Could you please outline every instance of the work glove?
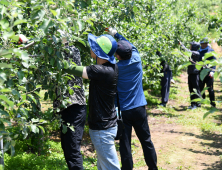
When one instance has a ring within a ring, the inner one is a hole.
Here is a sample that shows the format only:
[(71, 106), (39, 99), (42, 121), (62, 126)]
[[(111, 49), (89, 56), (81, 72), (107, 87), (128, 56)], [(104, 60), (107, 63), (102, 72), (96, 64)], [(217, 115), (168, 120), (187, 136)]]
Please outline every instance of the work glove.
[(211, 77), (209, 78), (213, 78), (214, 74), (214, 72), (210, 72), (209, 76)]
[(110, 27), (108, 28), (107, 28), (104, 30), (108, 32), (108, 35), (109, 33), (112, 37), (113, 36), (117, 33), (117, 30), (114, 28)]
[(175, 80), (173, 79), (172, 79), (169, 81), (173, 84), (175, 84)]
[(19, 39), (18, 44), (22, 44), (23, 43), (24, 44), (28, 42), (28, 39), (26, 38), (27, 37), (22, 34), (19, 34)]

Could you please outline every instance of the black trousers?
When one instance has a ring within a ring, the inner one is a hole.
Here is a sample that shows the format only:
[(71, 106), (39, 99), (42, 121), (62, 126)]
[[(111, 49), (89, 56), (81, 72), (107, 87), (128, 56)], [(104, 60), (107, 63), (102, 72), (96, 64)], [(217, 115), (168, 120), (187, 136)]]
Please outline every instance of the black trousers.
[[(199, 79), (199, 74), (188, 74), (188, 84), (189, 88), (190, 96), (191, 101), (197, 98), (199, 98), (199, 96), (195, 94), (190, 94), (193, 93), (194, 93), (194, 89), (196, 89), (198, 94), (201, 96), (201, 93), (199, 84), (200, 78)], [(197, 105), (195, 106), (199, 106), (201, 105), (196, 102), (191, 102), (191, 104), (192, 106)]]
[(169, 98), (170, 87), (170, 83), (172, 76), (172, 72), (170, 69), (169, 71), (165, 71), (164, 74), (164, 75), (161, 79), (161, 87), (162, 87), (161, 89), (162, 103), (167, 103)]
[(74, 131), (73, 131), (69, 128), (67, 128), (67, 132), (64, 134), (62, 131), (62, 126), (61, 129), (61, 142), (62, 148), (64, 152), (65, 159), (67, 163), (69, 170), (83, 170), (83, 161), (82, 156), (80, 150), (81, 144), (86, 118), (86, 107), (85, 105), (81, 105), (73, 104), (61, 112), (62, 118), (65, 123), (65, 124), (69, 123), (74, 126)]
[[(213, 88), (213, 86), (214, 78), (212, 78), (208, 75), (207, 75), (202, 82), (200, 79), (200, 91), (202, 91), (204, 89), (205, 85), (206, 83), (206, 85), (208, 88), (208, 89), (210, 100), (212, 106), (216, 106), (215, 101), (215, 94)], [(206, 95), (205, 97), (205, 93), (203, 93), (202, 97), (205, 99)]]
[(149, 170), (157, 170), (157, 158), (155, 149), (153, 144), (151, 140), (151, 137), (146, 113), (145, 106), (141, 106), (130, 110), (124, 111), (122, 111), (122, 117), (124, 124), (125, 128), (123, 132), (123, 136), (121, 140), (120, 141), (120, 151), (122, 167), (121, 170), (132, 170), (133, 168), (133, 161), (131, 151), (131, 141), (132, 127), (134, 127), (136, 134), (139, 139), (142, 146), (145, 159), (146, 163), (149, 168)]

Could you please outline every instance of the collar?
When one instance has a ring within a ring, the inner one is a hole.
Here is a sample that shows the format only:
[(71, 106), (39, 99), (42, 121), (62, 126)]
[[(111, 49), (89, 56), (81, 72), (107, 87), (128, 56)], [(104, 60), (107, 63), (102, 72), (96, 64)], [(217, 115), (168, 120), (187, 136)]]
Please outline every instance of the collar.
[(201, 52), (209, 49), (209, 46), (203, 49), (200, 47), (199, 51)]

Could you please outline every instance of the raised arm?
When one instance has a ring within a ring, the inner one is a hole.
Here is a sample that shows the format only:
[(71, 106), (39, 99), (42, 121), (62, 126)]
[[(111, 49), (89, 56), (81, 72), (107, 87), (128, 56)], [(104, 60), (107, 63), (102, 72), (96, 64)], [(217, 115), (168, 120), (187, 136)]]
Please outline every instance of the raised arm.
[(132, 51), (134, 51), (138, 53), (139, 53), (136, 47), (128, 40), (123, 36), (117, 32), (118, 31), (114, 28), (110, 28), (112, 27), (108, 28), (107, 27), (106, 31), (115, 38), (119, 40), (124, 40), (128, 42), (132, 45)]

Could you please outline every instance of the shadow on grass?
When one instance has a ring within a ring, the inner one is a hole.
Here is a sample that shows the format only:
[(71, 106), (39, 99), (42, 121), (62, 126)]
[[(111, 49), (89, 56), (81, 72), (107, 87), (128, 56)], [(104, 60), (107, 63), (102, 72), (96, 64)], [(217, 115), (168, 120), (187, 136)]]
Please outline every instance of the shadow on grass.
[[(218, 150), (222, 148), (222, 135), (220, 134), (214, 134), (208, 133), (204, 131), (203, 130), (201, 135), (197, 135), (191, 132), (190, 133), (174, 131), (175, 130), (171, 130), (170, 133), (174, 133), (189, 136), (193, 136), (196, 138), (204, 140), (199, 144), (206, 148), (212, 148), (209, 150), (210, 149), (204, 150), (196, 150), (192, 148), (191, 149), (187, 148), (183, 148), (188, 150), (190, 150), (189, 151), (197, 154), (212, 155), (220, 157), (222, 155), (222, 151)], [(222, 159), (221, 161), (217, 161), (212, 164), (207, 163), (201, 163), (203, 164), (201, 165), (206, 167), (202, 170), (221, 170), (222, 168)]]
[(187, 110), (187, 106), (186, 106), (180, 105), (182, 106), (177, 107), (179, 108), (173, 107), (175, 111), (186, 111)]
[(177, 118), (181, 116), (182, 115), (177, 115), (170, 113), (161, 113), (157, 112), (159, 113), (149, 112), (148, 110), (147, 115), (147, 116), (150, 115), (148, 116), (158, 117), (163, 116), (169, 118), (173, 118), (173, 117)]

